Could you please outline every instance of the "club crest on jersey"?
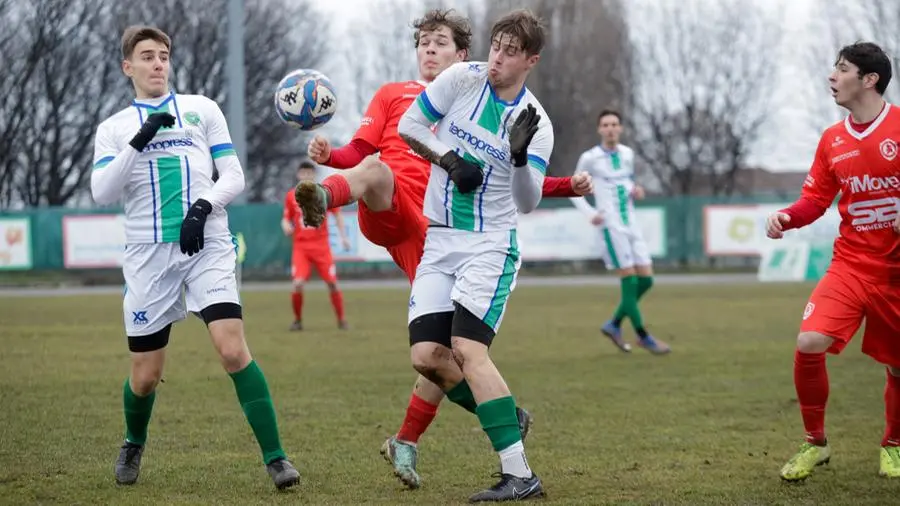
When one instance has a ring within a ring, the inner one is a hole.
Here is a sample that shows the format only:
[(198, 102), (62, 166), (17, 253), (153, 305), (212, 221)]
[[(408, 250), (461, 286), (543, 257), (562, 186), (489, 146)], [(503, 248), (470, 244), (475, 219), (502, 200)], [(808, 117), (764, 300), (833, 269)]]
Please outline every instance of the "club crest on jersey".
[(809, 318), (812, 314), (815, 309), (815, 304), (811, 302), (809, 302), (806, 306), (804, 310), (802, 319), (805, 320)]
[(189, 125), (194, 126), (198, 126), (200, 123), (200, 118), (198, 113), (193, 111), (187, 111), (183, 116), (184, 121)]
[(896, 158), (898, 151), (898, 146), (896, 142), (892, 139), (884, 139), (880, 144), (880, 151), (883, 157), (888, 161), (892, 161)]

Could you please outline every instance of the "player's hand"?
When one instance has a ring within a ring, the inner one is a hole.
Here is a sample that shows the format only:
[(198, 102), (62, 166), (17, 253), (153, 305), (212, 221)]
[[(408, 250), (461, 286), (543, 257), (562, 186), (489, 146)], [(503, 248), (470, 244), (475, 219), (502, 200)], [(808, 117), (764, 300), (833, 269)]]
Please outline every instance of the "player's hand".
[(204, 229), (207, 216), (212, 212), (212, 205), (207, 201), (203, 199), (198, 199), (189, 209), (182, 224), (180, 236), (180, 244), (181, 252), (191, 256), (201, 251), (204, 246)]
[(645, 191), (642, 186), (638, 185), (635, 185), (631, 193), (632, 198), (636, 200), (640, 200), (644, 199), (645, 195)]
[(480, 167), (458, 155), (455, 151), (451, 150), (440, 158), (438, 165), (446, 170), (450, 179), (452, 180), (461, 193), (465, 194), (470, 193), (482, 185), (483, 181), (483, 173)]
[(591, 219), (591, 224), (595, 226), (599, 226), (603, 224), (604, 223), (604, 219), (603, 215), (598, 213)]
[(571, 188), (574, 193), (580, 196), (588, 195), (593, 193), (592, 175), (583, 171), (572, 176), (570, 179)]
[(282, 228), (284, 235), (289, 237), (293, 234), (294, 230), (294, 228), (291, 224), (286, 222), (282, 222)]
[(328, 161), (331, 155), (332, 148), (330, 143), (327, 139), (320, 135), (316, 135), (309, 141), (307, 153), (310, 159), (319, 164), (323, 164)]
[(790, 221), (790, 216), (782, 212), (774, 212), (767, 218), (766, 227), (766, 233), (768, 238), (775, 239), (779, 239), (783, 237), (784, 233), (784, 228)]
[(167, 112), (150, 114), (141, 127), (139, 131), (132, 139), (129, 143), (136, 151), (141, 152), (149, 144), (160, 128), (165, 127), (169, 128), (174, 126), (176, 118)]
[(350, 242), (348, 238), (345, 237), (341, 239), (342, 246), (344, 251), (349, 251), (351, 247), (351, 246)]
[(538, 124), (541, 117), (537, 112), (535, 107), (529, 103), (525, 110), (521, 111), (514, 123), (509, 130), (509, 144), (514, 166), (521, 167), (527, 165), (527, 149), (533, 137), (538, 129)]

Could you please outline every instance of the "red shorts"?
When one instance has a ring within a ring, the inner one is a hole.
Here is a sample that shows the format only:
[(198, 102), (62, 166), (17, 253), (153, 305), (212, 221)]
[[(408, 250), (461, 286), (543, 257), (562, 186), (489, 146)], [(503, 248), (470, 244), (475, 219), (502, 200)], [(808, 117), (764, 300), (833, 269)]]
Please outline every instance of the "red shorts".
[(862, 347), (863, 352), (883, 364), (900, 367), (900, 294), (896, 288), (883, 281), (878, 283), (864, 279), (846, 267), (832, 264), (812, 293), (804, 311), (800, 332), (814, 331), (835, 339), (828, 353), (839, 354), (851, 340), (865, 319)]
[(396, 264), (400, 267), (412, 282), (415, 276), (415, 272), (423, 252), (428, 222), (423, 214), (421, 198), (412, 190), (395, 179), (394, 193), (390, 210), (379, 212), (370, 211), (360, 200), (358, 217), (360, 230), (366, 238), (375, 244), (385, 247), (391, 255)]
[(326, 243), (325, 247), (318, 245), (299, 244), (295, 243), (293, 247), (292, 262), (292, 280), (297, 281), (309, 281), (311, 273), (311, 264), (314, 265), (321, 279), (327, 283), (331, 284), (337, 282), (336, 269), (330, 248)]

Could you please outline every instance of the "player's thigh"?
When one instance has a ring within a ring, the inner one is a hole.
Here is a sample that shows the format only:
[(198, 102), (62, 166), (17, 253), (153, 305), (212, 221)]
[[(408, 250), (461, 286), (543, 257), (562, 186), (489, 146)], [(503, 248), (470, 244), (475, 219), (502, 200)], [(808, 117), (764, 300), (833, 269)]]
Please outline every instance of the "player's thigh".
[(499, 328), (506, 310), (509, 297), (515, 288), (521, 261), (515, 231), (482, 234), (483, 240), (478, 244), (473, 244), (468, 258), (459, 270), (451, 296), (452, 300), (480, 320), (495, 333)]
[(395, 263), (407, 276), (411, 284), (415, 278), (417, 268), (422, 258), (424, 252), (425, 234), (424, 229), (421, 234), (415, 234), (405, 241), (395, 246), (389, 247), (387, 249)]
[(601, 256), (609, 270), (632, 269), (635, 264), (633, 255), (630, 235), (627, 230), (623, 230), (609, 227), (602, 227), (600, 231), (601, 241)]
[(633, 260), (633, 264), (637, 274), (643, 276), (648, 276), (652, 275), (652, 258), (646, 241), (640, 231), (633, 231), (631, 242), (631, 252)]
[(894, 367), (900, 367), (900, 294), (896, 288), (885, 283), (870, 285), (868, 292), (869, 296), (866, 311), (866, 322), (862, 345), (862, 351), (879, 362)]
[(291, 270), (291, 280), (297, 282), (307, 282), (310, 276), (310, 263), (307, 257), (307, 254), (303, 247), (295, 245), (292, 253)]
[(415, 191), (401, 183), (394, 185), (393, 198), (391, 208), (387, 210), (376, 212), (361, 204), (358, 217), (360, 230), (367, 239), (376, 244), (387, 248), (398, 245), (418, 235), (424, 236), (427, 224), (422, 212), (422, 204), (416, 196)]
[(804, 309), (800, 329), (800, 333), (815, 332), (834, 339), (828, 351), (838, 355), (850, 341), (859, 328), (865, 315), (866, 303), (865, 288), (854, 275), (842, 270), (833, 268), (828, 270), (813, 290)]
[(160, 333), (172, 324), (185, 318), (186, 314), (182, 290), (185, 277), (178, 255), (182, 255), (177, 244), (169, 243), (160, 244), (138, 244), (128, 245), (125, 251), (123, 263), (123, 274), (125, 281), (123, 304), (124, 327), (132, 351), (149, 351), (163, 347), (165, 343), (145, 343), (143, 337), (155, 339), (160, 338)]
[[(185, 282), (185, 299), (189, 311), (203, 314), (205, 322), (209, 323), (208, 315), (204, 314), (204, 310), (215, 305), (222, 307), (231, 307), (230, 312), (240, 307), (240, 299), (235, 272), (236, 266), (236, 254), (229, 238), (223, 237), (206, 238), (204, 249), (189, 263), (187, 276)], [(240, 318), (239, 313), (230, 317)]]
[(328, 284), (335, 284), (337, 281), (336, 266), (330, 248), (324, 248), (316, 251), (311, 251), (310, 260), (315, 266), (316, 270), (323, 281)]
[(412, 286), (408, 306), (408, 324), (410, 345), (413, 346), (418, 343), (427, 342), (449, 345), (450, 339), (450, 328), (454, 306), (450, 298), (451, 293), (455, 279), (453, 275), (447, 272), (443, 272), (439, 269), (421, 265)]

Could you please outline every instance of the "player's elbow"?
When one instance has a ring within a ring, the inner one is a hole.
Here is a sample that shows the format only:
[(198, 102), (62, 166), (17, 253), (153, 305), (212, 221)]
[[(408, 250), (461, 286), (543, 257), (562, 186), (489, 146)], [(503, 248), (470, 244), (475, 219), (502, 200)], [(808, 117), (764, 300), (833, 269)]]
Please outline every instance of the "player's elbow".
[(536, 209), (541, 199), (540, 191), (536, 193), (532, 193), (524, 196), (514, 196), (514, 200), (518, 210), (522, 214), (528, 214)]
[(409, 113), (405, 113), (401, 118), (398, 124), (398, 134), (405, 139), (410, 138), (415, 139), (417, 130), (418, 123), (416, 121)]

